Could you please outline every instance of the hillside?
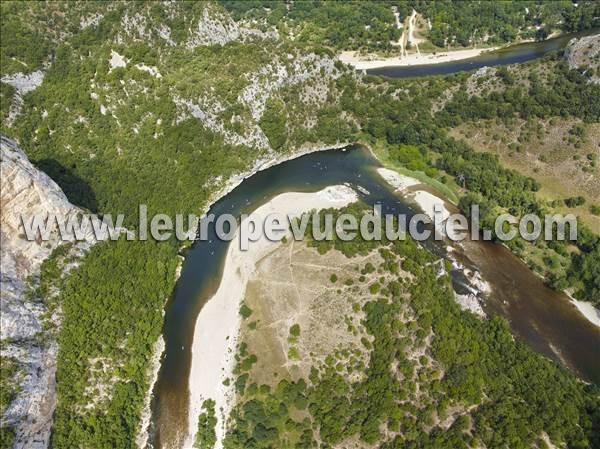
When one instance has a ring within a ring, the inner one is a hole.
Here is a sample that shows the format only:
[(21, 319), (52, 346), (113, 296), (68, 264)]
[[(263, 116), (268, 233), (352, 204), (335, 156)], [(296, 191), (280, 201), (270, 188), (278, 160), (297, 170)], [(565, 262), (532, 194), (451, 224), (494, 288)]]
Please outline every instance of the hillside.
[(49, 441), (53, 414), (56, 405), (55, 386), (56, 359), (58, 350), (56, 331), (62, 319), (61, 311), (54, 302), (58, 292), (40, 283), (40, 274), (52, 269), (57, 277), (67, 276), (69, 271), (76, 267), (80, 258), (95, 242), (94, 236), (88, 232), (84, 241), (73, 243), (75, 235), (69, 235), (70, 242), (61, 241), (58, 235), (54, 233), (48, 241), (27, 241), (21, 227), (21, 213), (26, 217), (36, 214), (61, 214), (68, 217), (83, 213), (81, 209), (71, 204), (63, 192), (53, 180), (33, 166), (19, 147), (12, 141), (1, 135), (1, 170), (2, 178), (0, 202), (2, 209), (0, 220), (1, 228), (2, 255), (1, 312), (2, 401), (0, 411), (2, 418), (2, 441), (14, 441), (15, 448), (47, 447)]
[(575, 32), (599, 26), (600, 8), (595, 1), (565, 2), (504, 1), (500, 2), (474, 1), (467, 2), (451, 1), (402, 0), (370, 4), (335, 2), (296, 2), (289, 4), (270, 1), (253, 1), (245, 2), (222, 0), (221, 4), (229, 10), (236, 19), (260, 19), (278, 27), (281, 34), (289, 36), (297, 41), (328, 45), (339, 50), (359, 50), (363, 52), (392, 53), (402, 50), (414, 50), (420, 46), (421, 51), (434, 52), (441, 49), (451, 49), (495, 46), (512, 42), (541, 39), (560, 32)]

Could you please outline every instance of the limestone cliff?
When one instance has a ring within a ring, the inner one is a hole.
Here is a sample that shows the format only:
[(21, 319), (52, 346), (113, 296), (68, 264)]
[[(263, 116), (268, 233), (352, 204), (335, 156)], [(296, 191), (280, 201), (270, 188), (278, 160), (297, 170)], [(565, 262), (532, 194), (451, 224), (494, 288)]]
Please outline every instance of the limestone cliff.
[[(83, 212), (79, 208), (70, 203), (62, 190), (51, 178), (34, 167), (17, 144), (0, 135), (1, 163), (0, 216), (1, 266), (0, 290), (1, 332), (0, 356), (5, 361), (9, 360), (17, 365), (18, 369), (9, 386), (18, 392), (2, 415), (1, 427), (12, 427), (15, 433), (14, 448), (44, 448), (48, 446), (55, 402), (55, 378), (57, 346), (52, 330), (45, 330), (43, 319), (49, 319), (51, 323), (58, 325), (60, 312), (55, 312), (50, 318), (44, 318), (47, 308), (44, 299), (30, 299), (29, 291), (37, 284), (42, 263), (62, 242), (55, 233), (49, 241), (26, 241), (20, 220), (21, 214), (28, 215), (53, 213), (68, 216)], [(85, 241), (77, 242), (70, 250), (71, 255), (79, 256), (95, 241), (90, 233)]]

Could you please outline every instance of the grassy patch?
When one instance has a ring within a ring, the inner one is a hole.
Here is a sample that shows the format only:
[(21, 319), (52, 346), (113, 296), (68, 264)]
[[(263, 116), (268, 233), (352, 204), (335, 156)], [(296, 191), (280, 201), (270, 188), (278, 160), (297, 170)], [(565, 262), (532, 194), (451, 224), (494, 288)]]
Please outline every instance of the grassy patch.
[(459, 188), (455, 182), (448, 177), (449, 181), (445, 184), (439, 180), (427, 175), (425, 172), (417, 170), (411, 170), (402, 165), (391, 157), (388, 144), (380, 140), (370, 147), (372, 151), (379, 161), (386, 167), (394, 170), (403, 175), (409, 176), (418, 180), (424, 184), (428, 185), (434, 188), (444, 195), (447, 200), (456, 205), (458, 204), (459, 197), (457, 192)]

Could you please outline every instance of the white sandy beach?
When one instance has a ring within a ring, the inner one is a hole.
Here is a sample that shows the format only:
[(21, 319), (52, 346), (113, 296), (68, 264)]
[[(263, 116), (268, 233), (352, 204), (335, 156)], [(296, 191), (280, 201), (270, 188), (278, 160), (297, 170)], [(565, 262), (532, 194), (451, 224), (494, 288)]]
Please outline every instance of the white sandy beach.
[[(300, 157), (310, 153), (334, 149), (340, 149), (349, 145), (349, 142), (339, 142), (331, 145), (317, 144), (309, 144), (299, 147), (296, 152), (291, 155), (268, 157), (257, 161), (252, 168), (228, 179), (221, 188), (212, 195), (200, 214), (207, 214), (212, 205), (229, 193), (239, 185), (246, 179), (259, 172), (280, 163)], [(141, 424), (136, 439), (139, 442), (138, 447), (143, 447), (149, 436), (150, 413), (150, 406), (154, 385), (157, 379), (160, 366), (160, 359), (164, 349), (164, 345), (156, 344), (152, 360), (152, 366), (148, 376), (150, 380), (141, 417)], [(183, 267), (184, 261), (182, 257), (177, 269), (176, 278), (178, 279)], [(196, 225), (188, 231), (193, 237), (197, 231)], [(158, 363), (153, 362), (158, 359)]]
[[(215, 448), (221, 449), (224, 432), (224, 417), (228, 416), (233, 405), (234, 393), (233, 383), (229, 386), (222, 385), (224, 380), (231, 377), (235, 364), (235, 355), (241, 320), (239, 313), (240, 304), (243, 299), (247, 282), (254, 270), (257, 262), (276, 247), (276, 243), (270, 241), (263, 236), (258, 241), (251, 243), (248, 251), (241, 251), (237, 237), (231, 243), (228, 249), (220, 285), (216, 293), (203, 307), (196, 321), (192, 351), (192, 361), (189, 381), (190, 397), (190, 405), (188, 423), (188, 436), (184, 447), (188, 448), (192, 446), (203, 401), (209, 398), (215, 400), (218, 423), (216, 429), (217, 443)], [(290, 192), (279, 195), (252, 213), (263, 218), (275, 212), (294, 217), (311, 210), (333, 207), (340, 208), (357, 200), (357, 195), (351, 188), (343, 185), (328, 187), (316, 193), (304, 193)]]
[(600, 327), (600, 310), (594, 307), (592, 303), (584, 301), (580, 301), (575, 299), (569, 294), (571, 301), (579, 311), (585, 318), (596, 326)]
[(378, 168), (377, 171), (380, 176), (397, 191), (404, 192), (410, 187), (421, 183), (417, 180), (408, 176), (402, 175), (395, 171), (390, 169), (384, 168)]
[[(446, 202), (442, 199), (424, 190), (416, 190), (412, 192), (408, 192), (407, 188), (422, 184), (419, 180), (399, 173), (393, 170), (385, 168), (377, 168), (379, 175), (398, 192), (404, 193), (407, 198), (415, 201), (425, 214), (433, 220), (435, 207), (437, 206), (441, 212), (441, 221), (443, 222), (451, 215), (446, 206)], [(445, 231), (445, 225), (439, 229), (443, 234)]]
[(434, 218), (436, 206), (441, 213), (441, 221), (445, 221), (451, 214), (447, 208), (444, 200), (430, 193), (430, 192), (418, 190), (413, 193), (414, 194), (409, 194), (409, 198), (412, 198), (420, 207), (424, 212), (427, 215), (433, 220)]
[(385, 58), (378, 58), (367, 55), (360, 55), (354, 51), (345, 51), (340, 53), (339, 60), (354, 67), (358, 70), (365, 70), (386, 67), (396, 67), (435, 64), (457, 61), (472, 58), (480, 55), (485, 52), (496, 50), (498, 47), (493, 48), (479, 48), (449, 51), (444, 51), (434, 54), (416, 53), (407, 55), (402, 57), (398, 56)]

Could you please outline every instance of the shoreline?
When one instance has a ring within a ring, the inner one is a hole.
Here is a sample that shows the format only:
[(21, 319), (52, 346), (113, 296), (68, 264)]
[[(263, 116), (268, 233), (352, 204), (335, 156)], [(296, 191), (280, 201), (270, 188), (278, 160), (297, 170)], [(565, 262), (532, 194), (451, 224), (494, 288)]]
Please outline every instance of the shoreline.
[[(529, 39), (519, 39), (513, 42), (491, 47), (479, 47), (451, 50), (441, 49), (435, 53), (421, 53), (418, 49), (417, 43), (417, 52), (400, 56), (380, 57), (372, 53), (360, 55), (359, 52), (351, 50), (342, 51), (336, 58), (342, 62), (351, 65), (357, 70), (364, 70), (377, 69), (387, 67), (404, 67), (426, 65), (432, 65), (459, 61), (476, 57), (486, 53), (524, 44), (539, 42), (532, 38)], [(559, 38), (567, 34), (578, 34), (576, 33), (564, 33), (559, 31), (555, 31), (540, 43)]]
[(592, 303), (585, 301), (581, 301), (576, 299), (570, 294), (566, 291), (563, 292), (569, 297), (571, 302), (586, 319), (596, 326), (600, 328), (600, 310), (595, 307)]
[[(391, 169), (383, 167), (377, 170), (381, 177), (398, 192), (402, 193), (409, 199), (414, 200), (425, 213), (433, 219), (433, 208), (436, 203), (442, 204), (444, 221), (447, 216), (448, 211), (444, 204), (445, 200), (423, 190), (417, 190), (410, 193), (409, 188), (425, 184), (416, 179), (399, 173)], [(587, 301), (581, 301), (574, 298), (568, 291), (564, 290), (563, 293), (568, 297), (570, 301), (583, 317), (594, 325), (600, 328), (600, 310), (591, 303)], [(533, 273), (545, 281), (545, 278), (540, 274), (532, 270)], [(507, 245), (502, 245), (506, 248), (514, 255), (514, 254)], [(527, 265), (526, 261), (519, 257), (520, 260)]]
[(442, 197), (437, 196), (418, 186), (424, 187), (427, 185), (414, 178), (399, 173), (394, 170), (383, 167), (377, 169), (378, 174), (390, 185), (398, 192), (402, 193), (407, 200), (415, 202), (423, 212), (432, 220), (434, 220), (435, 206), (440, 206), (442, 217), (438, 231), (445, 235), (445, 225), (441, 226), (451, 214), (446, 205), (447, 200)]
[[(211, 195), (201, 210), (201, 215), (207, 214), (212, 206), (242, 183), (246, 179), (261, 171), (281, 163), (309, 154), (321, 151), (342, 149), (353, 144), (348, 142), (338, 142), (330, 145), (324, 144), (307, 144), (290, 153), (256, 160), (252, 168), (232, 176), (225, 181), (224, 185)], [(149, 387), (144, 399), (144, 406), (140, 415), (140, 427), (136, 436), (136, 447), (144, 449), (150, 436), (150, 430), (152, 423), (151, 403), (154, 396), (154, 390), (162, 364), (162, 358), (165, 348), (162, 332), (155, 345), (148, 371)], [(179, 278), (185, 262), (185, 257), (179, 255), (179, 263), (176, 270), (176, 283)], [(198, 223), (190, 232), (196, 234)], [(159, 344), (158, 340), (163, 340), (163, 345)]]
[(436, 54), (430, 53), (416, 53), (407, 55), (404, 57), (396, 56), (384, 58), (379, 58), (373, 55), (365, 55), (361, 56), (354, 51), (344, 51), (337, 57), (341, 62), (348, 64), (359, 70), (367, 70), (388, 67), (399, 67), (410, 66), (429, 65), (453, 62), (476, 57), (484, 53), (497, 50), (503, 47), (489, 47), (485, 48), (475, 48), (469, 49), (448, 51), (444, 50)]
[[(333, 145), (326, 145), (322, 144), (301, 146), (298, 151), (285, 155), (273, 157), (269, 159), (265, 158), (257, 160), (251, 169), (233, 176), (229, 178), (221, 188), (211, 195), (206, 205), (203, 209), (202, 213), (207, 213), (214, 204), (229, 193), (243, 182), (247, 178), (263, 170), (283, 162), (297, 158), (314, 152), (341, 149), (353, 144), (346, 142)], [(387, 168), (368, 145), (363, 143), (358, 142), (358, 144), (366, 147), (374, 158), (382, 163), (382, 167), (380, 169), (391, 173), (404, 180), (405, 183), (407, 179), (412, 180), (410, 185), (405, 186), (404, 189), (418, 184), (427, 185), (416, 179), (399, 173), (392, 169)], [(593, 315), (589, 316), (591, 306), (591, 312), (595, 311), (597, 316), (600, 312), (596, 309), (589, 302), (576, 301), (571, 298), (574, 305), (586, 319), (597, 325), (593, 320)], [(154, 388), (161, 365), (161, 363), (157, 363), (156, 365), (152, 364), (149, 377), (151, 380), (148, 392), (145, 400), (145, 404), (150, 404), (154, 394)], [(146, 441), (148, 437), (151, 423), (151, 420), (146, 421), (141, 414), (141, 427), (138, 435), (139, 441)], [(157, 345), (155, 354), (153, 354), (152, 360), (161, 360), (163, 352)], [(185, 261), (182, 256), (177, 273), (177, 279)], [(384, 180), (394, 187), (385, 177), (380, 171), (380, 174)], [(584, 309), (588, 311), (587, 316)], [(159, 339), (163, 338), (162, 333)], [(399, 185), (395, 188), (403, 187)]]
[[(235, 387), (233, 381), (227, 386), (222, 383), (226, 379), (231, 379), (235, 363), (238, 336), (242, 318), (239, 311), (249, 277), (254, 271), (256, 263), (276, 247), (278, 242), (272, 242), (263, 237), (254, 243), (248, 251), (241, 251), (235, 239), (229, 246), (225, 260), (223, 274), (217, 291), (207, 302), (198, 315), (195, 327), (192, 348), (192, 360), (189, 381), (190, 398), (185, 447), (192, 447), (197, 429), (197, 423), (203, 401), (207, 399), (214, 399), (217, 420), (216, 433), (217, 439), (216, 448), (220, 449), (225, 432), (225, 421), (233, 405)], [(293, 216), (297, 216), (314, 209), (322, 209), (330, 207), (340, 208), (358, 199), (356, 193), (349, 187), (341, 185), (327, 187), (319, 192), (311, 193), (288, 192), (278, 195), (265, 204), (256, 209), (253, 214), (263, 217), (275, 212)], [(290, 232), (286, 229), (285, 236)]]
[[(378, 174), (397, 192), (401, 193), (407, 200), (412, 201), (432, 220), (434, 220), (434, 207), (437, 205), (441, 206), (442, 216), (442, 223), (436, 228), (441, 235), (446, 236), (445, 227), (445, 223), (447, 219), (451, 214), (446, 205), (447, 200), (443, 197), (435, 195), (425, 190), (418, 189), (427, 185), (416, 179), (399, 173), (394, 170), (383, 167), (377, 169)], [(468, 280), (470, 293), (466, 294), (459, 294), (455, 291), (453, 292), (455, 301), (464, 310), (468, 311), (481, 318), (485, 318), (487, 315), (483, 309), (479, 295), (489, 294), (491, 287), (481, 276), (479, 272), (473, 271), (459, 263), (450, 253), (454, 248), (449, 245), (448, 258), (456, 270), (460, 270)]]

